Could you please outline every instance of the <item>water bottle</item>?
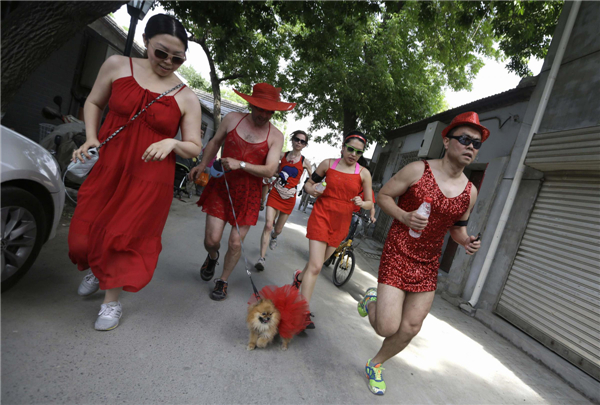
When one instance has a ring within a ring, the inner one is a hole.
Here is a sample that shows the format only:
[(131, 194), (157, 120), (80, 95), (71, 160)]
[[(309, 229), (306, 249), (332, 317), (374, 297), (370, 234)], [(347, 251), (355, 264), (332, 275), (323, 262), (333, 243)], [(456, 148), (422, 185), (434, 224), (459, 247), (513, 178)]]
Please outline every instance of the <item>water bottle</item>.
[[(426, 197), (423, 202), (420, 206), (417, 211), (417, 214), (427, 218), (430, 216), (431, 210), (431, 206), (432, 198), (430, 197)], [(419, 238), (421, 235), (422, 231), (412, 230), (414, 229), (409, 229), (409, 234), (414, 238)]]
[(326, 187), (326, 182), (324, 181), (321, 183), (319, 183), (315, 185), (315, 190), (321, 193), (324, 192), (324, 191)]

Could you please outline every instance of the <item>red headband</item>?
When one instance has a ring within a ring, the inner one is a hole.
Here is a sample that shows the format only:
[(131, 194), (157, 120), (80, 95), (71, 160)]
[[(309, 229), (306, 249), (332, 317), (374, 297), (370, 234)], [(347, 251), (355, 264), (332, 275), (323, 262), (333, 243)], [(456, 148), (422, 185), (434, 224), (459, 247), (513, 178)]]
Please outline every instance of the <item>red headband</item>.
[(357, 138), (361, 140), (366, 144), (367, 143), (366, 139), (362, 136), (357, 134), (352, 134), (354, 135), (351, 135), (347, 137), (346, 136), (346, 140), (350, 139), (351, 138)]

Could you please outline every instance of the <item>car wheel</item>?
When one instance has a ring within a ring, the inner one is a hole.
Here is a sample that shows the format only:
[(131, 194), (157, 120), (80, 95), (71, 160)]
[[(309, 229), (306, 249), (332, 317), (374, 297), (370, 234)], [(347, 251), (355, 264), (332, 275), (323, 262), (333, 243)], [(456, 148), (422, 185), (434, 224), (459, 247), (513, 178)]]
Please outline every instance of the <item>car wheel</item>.
[(44, 242), (46, 231), (46, 220), (43, 208), (40, 202), (34, 195), (27, 191), (16, 187), (7, 186), (2, 188), (1, 215), (1, 290), (4, 291), (12, 287), (29, 269), (38, 255)]

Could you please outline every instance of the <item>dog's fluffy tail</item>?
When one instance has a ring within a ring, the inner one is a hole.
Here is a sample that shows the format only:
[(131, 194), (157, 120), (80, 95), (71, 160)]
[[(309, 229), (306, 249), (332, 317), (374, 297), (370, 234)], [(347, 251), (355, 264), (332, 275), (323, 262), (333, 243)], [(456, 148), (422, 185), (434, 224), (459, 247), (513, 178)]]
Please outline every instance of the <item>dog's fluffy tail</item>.
[[(286, 339), (290, 339), (295, 335), (299, 333), (305, 329), (308, 323), (306, 314), (309, 312), (309, 306), (304, 297), (299, 292), (299, 290), (290, 285), (286, 285), (279, 287), (273, 285), (269, 285), (260, 290), (259, 295), (264, 299), (270, 299), (281, 314), (281, 319), (278, 330), (281, 337)], [(253, 295), (247, 304), (251, 304), (257, 301), (256, 297)]]

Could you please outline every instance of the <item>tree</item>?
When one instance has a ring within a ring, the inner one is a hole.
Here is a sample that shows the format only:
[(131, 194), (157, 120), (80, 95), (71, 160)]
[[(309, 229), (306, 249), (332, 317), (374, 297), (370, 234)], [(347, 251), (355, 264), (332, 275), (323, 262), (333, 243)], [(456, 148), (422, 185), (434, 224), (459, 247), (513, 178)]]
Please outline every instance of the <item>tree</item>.
[(221, 94), (220, 85), (225, 82), (238, 85), (242, 91), (249, 91), (251, 84), (261, 81), (273, 81), (277, 75), (280, 57), (286, 58), (285, 50), (278, 32), (278, 23), (271, 3), (235, 0), (224, 2), (189, 2), (161, 1), (161, 5), (180, 19), (191, 34), (190, 40), (199, 43), (207, 56), (210, 68), (210, 79), (214, 100), (214, 117), (216, 129), (221, 124)]
[(3, 111), (21, 86), (35, 70), (42, 63), (57, 49), (92, 22), (120, 8), (127, 1), (59, 2), (50, 1), (42, 2), (10, 2), (10, 6), (5, 10), (4, 3), (2, 8), (1, 45), (1, 58), (2, 62), (1, 85), (2, 102), (1, 107)]
[(383, 2), (364, 1), (360, 2), (285, 2), (278, 6), (287, 39), (293, 51), (291, 59), (280, 79), (280, 86), (291, 91), (294, 101), (298, 102), (297, 112), (301, 117), (313, 115), (311, 130), (326, 128), (333, 129), (320, 140), (336, 144), (334, 137), (357, 128), (378, 140), (384, 140), (385, 133), (391, 129), (429, 116), (441, 110), (444, 104), (442, 92), (446, 86), (455, 90), (470, 89), (471, 82), (483, 64), (481, 57), (510, 58), (508, 68), (522, 75), (528, 74), (526, 63), (530, 56), (543, 57), (549, 44), (549, 35), (554, 30), (562, 6), (562, 2), (485, 2), (481, 1)]
[(211, 91), (211, 87), (210, 83), (199, 74), (194, 68), (190, 66), (183, 65), (176, 71), (187, 80), (189, 87), (200, 90), (204, 91), (209, 92)]

